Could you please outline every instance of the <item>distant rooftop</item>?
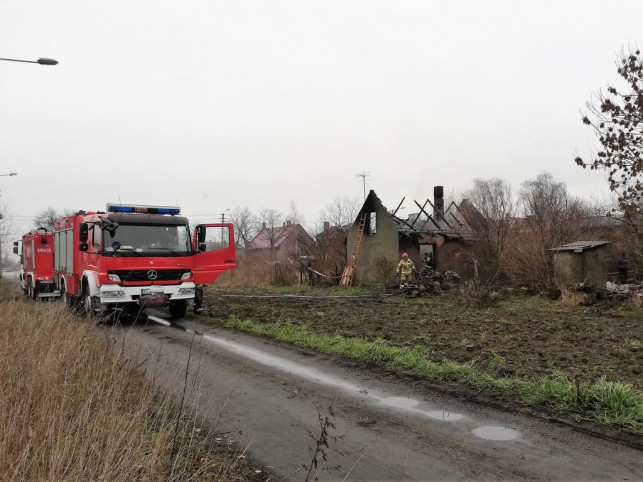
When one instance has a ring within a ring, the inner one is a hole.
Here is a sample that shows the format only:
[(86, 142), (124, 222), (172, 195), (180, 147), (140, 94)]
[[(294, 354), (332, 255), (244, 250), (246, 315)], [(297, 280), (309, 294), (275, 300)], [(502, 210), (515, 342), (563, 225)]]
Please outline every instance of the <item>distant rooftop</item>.
[(609, 241), (578, 241), (571, 243), (567, 244), (557, 247), (549, 249), (552, 251), (566, 251), (581, 252), (601, 246), (605, 245), (609, 243)]

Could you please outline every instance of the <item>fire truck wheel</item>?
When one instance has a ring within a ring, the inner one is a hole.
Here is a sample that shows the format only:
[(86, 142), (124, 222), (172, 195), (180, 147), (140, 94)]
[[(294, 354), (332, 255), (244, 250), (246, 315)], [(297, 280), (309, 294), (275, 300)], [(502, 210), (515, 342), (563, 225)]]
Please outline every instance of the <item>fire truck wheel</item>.
[(67, 293), (65, 283), (61, 284), (61, 298), (64, 306), (67, 307), (71, 307), (71, 298), (69, 294)]
[(170, 302), (169, 309), (172, 318), (182, 318), (186, 315), (187, 311), (187, 302), (183, 300), (179, 301)]
[(97, 309), (98, 305), (96, 298), (91, 296), (90, 293), (89, 287), (86, 282), (83, 283), (82, 304), (82, 310), (85, 316), (89, 318), (93, 318), (96, 314)]

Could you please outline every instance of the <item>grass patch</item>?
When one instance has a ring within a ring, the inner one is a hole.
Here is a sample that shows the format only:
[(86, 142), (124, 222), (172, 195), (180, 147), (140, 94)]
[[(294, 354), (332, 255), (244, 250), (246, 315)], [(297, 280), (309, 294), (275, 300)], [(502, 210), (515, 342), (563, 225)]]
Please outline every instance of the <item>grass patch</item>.
[(447, 361), (431, 361), (431, 349), (424, 346), (400, 347), (379, 339), (373, 341), (360, 338), (350, 338), (321, 334), (300, 326), (289, 323), (283, 324), (256, 323), (251, 320), (231, 316), (226, 319), (212, 319), (227, 328), (233, 328), (269, 337), (325, 353), (343, 356), (369, 364), (381, 366), (394, 370), (403, 371), (430, 381), (454, 383), (478, 390), (483, 389), (506, 396), (515, 397), (526, 404), (552, 407), (560, 410), (573, 411), (577, 417), (624, 428), (635, 433), (643, 434), (643, 394), (628, 384), (600, 379), (590, 384), (575, 384), (562, 374), (556, 374), (550, 377), (537, 379), (515, 378), (498, 378), (478, 370), (471, 365)]
[[(234, 468), (237, 463), (233, 455), (224, 458), (214, 450), (214, 434), (209, 434), (206, 427), (201, 435), (201, 425), (193, 412), (185, 411), (177, 428), (177, 400), (161, 393), (123, 356), (115, 355), (110, 344), (97, 339), (94, 326), (71, 315), (59, 303), (37, 303), (17, 300), (0, 302), (0, 458), (0, 480), (181, 480), (238, 478), (240, 471)], [(175, 436), (178, 443), (172, 451)]]

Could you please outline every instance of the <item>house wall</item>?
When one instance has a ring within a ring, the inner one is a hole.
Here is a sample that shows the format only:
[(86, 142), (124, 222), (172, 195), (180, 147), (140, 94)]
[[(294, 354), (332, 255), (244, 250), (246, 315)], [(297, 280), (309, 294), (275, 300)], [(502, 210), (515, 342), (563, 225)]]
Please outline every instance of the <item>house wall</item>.
[(420, 239), (421, 244), (433, 244), (435, 269), (439, 271), (454, 271), (466, 278), (471, 277), (473, 273), (473, 268), (470, 261), (466, 255), (463, 242), (459, 240), (449, 239), (442, 235), (438, 234), (423, 234)]
[(472, 264), (463, 247), (462, 241), (448, 240), (440, 246), (436, 248), (436, 269), (439, 271), (454, 271), (464, 278), (470, 278), (473, 274), (473, 269)]
[[(387, 266), (382, 266), (381, 260), (385, 260), (391, 271), (388, 277), (393, 279), (395, 268), (398, 262), (399, 250), (399, 236), (395, 224), (389, 214), (379, 203), (375, 207), (377, 215), (377, 226), (376, 233), (372, 235), (364, 234), (353, 280), (353, 285), (359, 285), (384, 282), (382, 270), (388, 271)], [(356, 222), (349, 228), (347, 239), (347, 258), (350, 260), (358, 227)]]
[(606, 245), (591, 249), (583, 252), (583, 270), (586, 285), (605, 286), (607, 275), (607, 268), (609, 257), (609, 252), (608, 247)]
[(554, 265), (555, 281), (557, 286), (562, 287), (575, 285), (584, 281), (582, 253), (576, 253), (572, 251), (557, 251), (554, 255)]

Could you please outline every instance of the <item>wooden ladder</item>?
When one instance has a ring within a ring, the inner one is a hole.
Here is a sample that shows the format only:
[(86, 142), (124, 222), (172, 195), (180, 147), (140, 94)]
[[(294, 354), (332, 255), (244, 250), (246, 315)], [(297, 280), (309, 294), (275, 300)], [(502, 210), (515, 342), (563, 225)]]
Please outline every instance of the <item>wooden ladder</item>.
[(340, 286), (348, 287), (352, 285), (355, 270), (360, 251), (361, 243), (363, 236), (368, 213), (363, 213), (360, 215), (358, 227), (355, 237), (352, 254), (340, 280)]

